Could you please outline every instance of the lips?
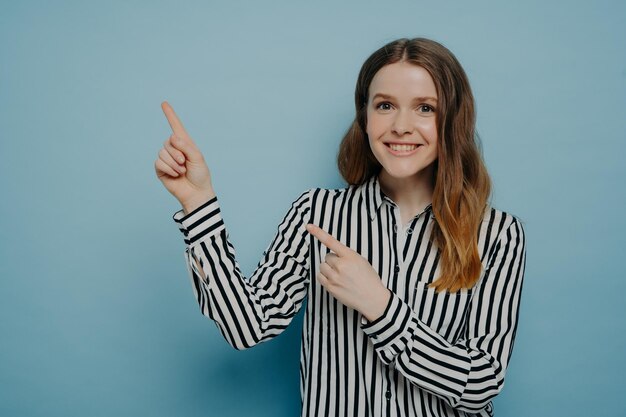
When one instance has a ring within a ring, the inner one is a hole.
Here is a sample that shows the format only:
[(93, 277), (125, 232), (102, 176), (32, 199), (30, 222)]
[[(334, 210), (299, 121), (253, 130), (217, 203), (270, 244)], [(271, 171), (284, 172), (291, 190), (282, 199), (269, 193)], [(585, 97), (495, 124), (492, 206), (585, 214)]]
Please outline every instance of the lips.
[(419, 150), (423, 145), (421, 144), (413, 144), (418, 146), (411, 150), (394, 150), (390, 147), (390, 143), (385, 143), (386, 147), (390, 153), (394, 155), (395, 156), (409, 156), (413, 154)]

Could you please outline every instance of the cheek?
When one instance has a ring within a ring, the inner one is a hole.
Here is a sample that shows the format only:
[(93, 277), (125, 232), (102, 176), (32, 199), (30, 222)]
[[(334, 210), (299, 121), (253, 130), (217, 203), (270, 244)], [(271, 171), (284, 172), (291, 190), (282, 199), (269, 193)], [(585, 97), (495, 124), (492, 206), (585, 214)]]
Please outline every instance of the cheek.
[(369, 136), (375, 138), (379, 135), (381, 131), (384, 131), (384, 125), (382, 121), (375, 115), (371, 115), (373, 116), (368, 115), (367, 120), (366, 127), (366, 131)]
[(432, 120), (424, 120), (419, 124), (419, 128), (421, 133), (432, 142), (437, 140), (438, 135), (436, 122)]

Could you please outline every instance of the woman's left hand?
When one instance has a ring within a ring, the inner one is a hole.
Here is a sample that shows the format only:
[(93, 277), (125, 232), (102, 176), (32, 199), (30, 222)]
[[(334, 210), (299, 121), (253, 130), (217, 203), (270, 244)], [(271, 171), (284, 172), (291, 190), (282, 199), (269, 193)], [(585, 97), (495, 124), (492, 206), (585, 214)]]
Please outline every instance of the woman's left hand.
[(383, 284), (378, 274), (367, 260), (357, 252), (344, 245), (332, 236), (314, 224), (308, 223), (306, 227), (307, 231), (314, 236), (331, 251), (325, 256), (325, 262), (321, 263), (317, 277), (318, 281), (328, 292), (345, 305), (358, 311), (371, 322), (383, 314), (391, 295), (389, 290)]

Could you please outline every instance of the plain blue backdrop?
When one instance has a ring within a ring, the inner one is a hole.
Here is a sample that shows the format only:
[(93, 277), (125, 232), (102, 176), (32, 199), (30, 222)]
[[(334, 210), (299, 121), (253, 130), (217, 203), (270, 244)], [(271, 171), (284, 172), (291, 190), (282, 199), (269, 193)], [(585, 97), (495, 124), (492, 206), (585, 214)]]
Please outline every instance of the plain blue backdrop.
[(214, 323), (200, 314), (184, 263), (184, 242), (171, 216), (181, 207), (155, 177), (154, 161), (170, 130), (159, 103), (169, 100), (206, 157), (240, 267), (249, 276), (293, 199), (308, 187), (344, 188), (335, 163), (339, 141), (352, 119), (354, 83), (362, 62), (374, 50), (397, 37), (428, 37), (443, 43), (457, 56), (469, 76), (477, 104), (477, 126), (494, 184), (493, 205), (523, 218), (527, 235), (527, 265), (517, 338), (504, 389), (493, 405), (497, 416), (555, 416), (622, 415), (626, 368), (624, 250), (625, 246), (626, 60), (626, 3), (619, 1), (575, 2), (402, 1), (272, 2), (45, 2), (1, 0), (0, 7), (0, 213), (0, 415), (9, 416), (296, 416), (299, 412), (299, 348), (303, 309), (283, 335), (246, 351), (235, 351), (225, 342)]

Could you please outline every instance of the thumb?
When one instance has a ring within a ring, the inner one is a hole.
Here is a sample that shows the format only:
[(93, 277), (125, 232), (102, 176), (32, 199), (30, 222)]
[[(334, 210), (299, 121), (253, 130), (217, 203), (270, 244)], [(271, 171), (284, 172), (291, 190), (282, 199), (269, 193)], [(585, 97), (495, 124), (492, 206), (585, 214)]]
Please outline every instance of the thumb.
[(182, 137), (172, 134), (170, 140), (173, 147), (181, 151), (185, 156), (185, 160), (192, 162), (202, 162), (203, 157), (200, 151), (190, 138), (186, 137)]

